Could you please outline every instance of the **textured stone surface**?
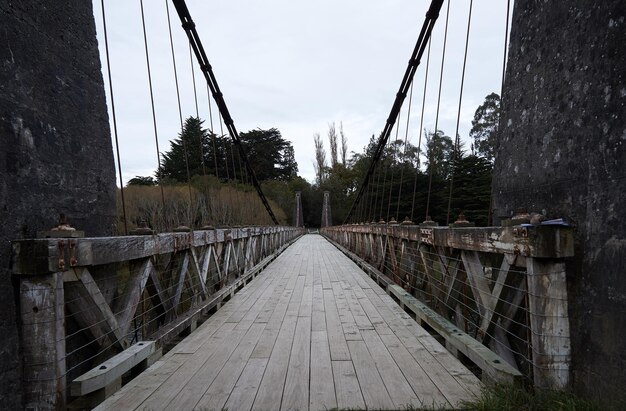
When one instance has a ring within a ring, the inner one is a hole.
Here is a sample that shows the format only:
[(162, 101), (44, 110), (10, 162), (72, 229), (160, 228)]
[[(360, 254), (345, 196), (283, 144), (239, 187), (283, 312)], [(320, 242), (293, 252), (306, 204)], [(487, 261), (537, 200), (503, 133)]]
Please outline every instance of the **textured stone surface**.
[(0, 398), (4, 409), (21, 409), (20, 366), (13, 291), (8, 270), (10, 250), (9, 241), (13, 239), (34, 237), (36, 232), (55, 226), (59, 213), (66, 213), (72, 225), (86, 231), (87, 235), (104, 235), (109, 232), (115, 213), (115, 176), (106, 105), (91, 2), (78, 0), (44, 2), (32, 0), (14, 1), (0, 0), (0, 211), (2, 226), (0, 233), (0, 349)]
[(576, 388), (611, 400), (624, 399), (626, 382), (626, 79), (626, 5), (623, 0), (597, 1), (574, 0), (565, 2), (518, 0), (515, 4), (499, 144), (493, 182), (495, 216), (509, 216), (518, 206), (544, 213), (549, 217), (564, 217), (577, 228), (576, 261), (572, 262), (568, 282), (572, 337), (574, 381)]

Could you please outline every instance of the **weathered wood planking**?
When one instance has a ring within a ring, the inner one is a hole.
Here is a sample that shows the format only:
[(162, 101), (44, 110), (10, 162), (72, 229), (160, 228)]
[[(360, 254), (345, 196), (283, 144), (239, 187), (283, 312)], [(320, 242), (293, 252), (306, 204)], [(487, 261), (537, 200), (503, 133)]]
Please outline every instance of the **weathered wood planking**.
[[(328, 236), (340, 244), (354, 243), (361, 247), (371, 248), (380, 238), (391, 239), (403, 239), (415, 242), (427, 244), (438, 247), (447, 247), (472, 251), (499, 253), (510, 253), (523, 256), (543, 258), (559, 258), (572, 257), (574, 253), (574, 242), (573, 231), (572, 227), (552, 226), (505, 227), (466, 227), (460, 228), (408, 226), (398, 225), (369, 224), (365, 225), (352, 225), (328, 227), (322, 229), (321, 233)], [(380, 257), (384, 257), (385, 253), (381, 250), (376, 250)], [(366, 242), (357, 241), (357, 235)]]
[[(66, 267), (70, 268), (70, 262), (68, 256), (69, 242), (73, 242), (75, 250), (76, 265), (83, 266), (108, 264), (121, 261), (127, 261), (150, 257), (155, 255), (171, 253), (214, 244), (247, 239), (260, 236), (281, 237), (277, 244), (284, 244), (287, 238), (295, 233), (302, 234), (303, 230), (298, 228), (277, 226), (275, 227), (262, 227), (223, 229), (194, 231), (187, 233), (166, 233), (147, 236), (99, 237), (64, 239), (52, 239), (54, 238), (18, 240), (12, 242), (13, 251), (12, 268), (12, 273), (16, 275), (35, 275), (58, 271), (59, 259), (67, 259)], [(60, 241), (65, 248), (65, 252), (61, 251), (59, 247)], [(265, 250), (275, 248), (266, 244)]]
[[(387, 304), (396, 304), (385, 294), (379, 294), (377, 284), (321, 236), (309, 235), (298, 240), (270, 265), (263, 276), (259, 276), (231, 300), (213, 317), (183, 341), (180, 349), (176, 348), (160, 360), (160, 367), (174, 370), (171, 375), (156, 376), (158, 367), (146, 373), (146, 383), (142, 382), (143, 374), (98, 408), (113, 409), (121, 404), (132, 405), (125, 409), (235, 409), (239, 410), (365, 408), (397, 409), (406, 406), (437, 405), (450, 406), (471, 398), (480, 391), (480, 382), (436, 341), (401, 311), (395, 311)], [(470, 384), (463, 384), (458, 374), (473, 378)], [(349, 337), (353, 331), (359, 331), (358, 339)], [(441, 364), (448, 364), (452, 370), (448, 370)]]

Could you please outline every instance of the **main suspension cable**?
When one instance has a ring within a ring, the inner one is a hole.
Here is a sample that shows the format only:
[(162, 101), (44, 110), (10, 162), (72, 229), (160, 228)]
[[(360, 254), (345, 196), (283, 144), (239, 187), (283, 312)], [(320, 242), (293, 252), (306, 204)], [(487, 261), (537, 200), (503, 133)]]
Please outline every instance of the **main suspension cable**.
[(236, 146), (242, 159), (243, 159), (248, 173), (251, 178), (258, 195), (275, 225), (279, 223), (269, 203), (262, 190), (255, 173), (249, 163), (246, 152), (240, 140), (239, 135), (236, 129), (227, 107), (221, 91), (218, 85), (214, 74), (192, 19), (190, 13), (184, 0), (172, 0), (175, 7), (182, 22), (182, 26), (186, 33), (217, 105), (232, 139)]
[(382, 155), (383, 150), (388, 140), (413, 78), (432, 32), (435, 23), (439, 15), (443, 0), (432, 0), (430, 7), (426, 14), (426, 19), (419, 34), (417, 42), (410, 59), (395, 100), (384, 128), (379, 138), (377, 147), (360, 188), (354, 201), (345, 219), (344, 223), (349, 220), (365, 191), (370, 181), (373, 172)]
[[(440, 74), (438, 95), (437, 104), (434, 132), (433, 138), (436, 138), (438, 133), (438, 125), (440, 109), (441, 93), (443, 81), (444, 66), (445, 62), (446, 48), (448, 28), (449, 19), (450, 1), (451, 0), (447, 0), (447, 6), (446, 19), (444, 32), (444, 36), (441, 67)], [(429, 179), (427, 201), (426, 207), (426, 211), (425, 215), (427, 220), (429, 219), (430, 203), (432, 187), (433, 170), (434, 166), (432, 163), (434, 159), (430, 159), (429, 164)]]

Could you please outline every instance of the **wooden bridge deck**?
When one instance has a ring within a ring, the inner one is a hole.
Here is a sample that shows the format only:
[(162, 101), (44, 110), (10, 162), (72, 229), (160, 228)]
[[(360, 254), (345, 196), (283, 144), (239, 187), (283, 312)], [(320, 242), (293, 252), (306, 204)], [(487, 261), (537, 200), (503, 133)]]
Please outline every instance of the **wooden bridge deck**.
[(98, 409), (126, 410), (135, 409), (272, 410), (285, 409), (312, 410), (337, 408), (366, 409), (399, 409), (407, 406), (438, 405), (453, 407), (463, 400), (471, 399), (480, 389), (480, 382), (474, 375), (413, 320), (373, 281), (352, 262), (320, 235), (306, 235), (290, 247), (247, 286), (188, 337), (146, 371), (100, 405)]

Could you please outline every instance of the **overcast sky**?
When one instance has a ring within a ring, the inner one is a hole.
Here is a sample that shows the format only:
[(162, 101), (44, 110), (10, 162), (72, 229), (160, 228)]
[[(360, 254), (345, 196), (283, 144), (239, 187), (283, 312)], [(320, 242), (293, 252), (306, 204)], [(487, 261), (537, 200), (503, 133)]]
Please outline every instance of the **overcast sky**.
[[(290, 0), (188, 0), (187, 3), (237, 129), (241, 132), (257, 128), (278, 128), (285, 139), (293, 142), (300, 175), (313, 182), (313, 135), (318, 132), (325, 136), (330, 122), (342, 123), (350, 151), (361, 152), (372, 134), (378, 135), (382, 131), (430, 2), (423, 0), (317, 0), (313, 2)], [(157, 164), (139, 1), (105, 1), (114, 94), (124, 182), (138, 175), (153, 175)], [(506, 0), (476, 0), (473, 5), (469, 48), (459, 134), (467, 140), (474, 112), (490, 91), (500, 93), (506, 12)], [(167, 151), (180, 130), (173, 66), (169, 41), (165, 0), (145, 0), (144, 6), (156, 109), (160, 152)], [(439, 124), (438, 128), (453, 136), (456, 123), (469, 2), (456, 0), (451, 6)], [(170, 11), (183, 117), (196, 115), (188, 42), (174, 8), (170, 3)], [(434, 129), (446, 10), (445, 3), (434, 30), (423, 128)], [(417, 145), (426, 62), (425, 56), (414, 80), (413, 104), (409, 126), (409, 140)], [(206, 85), (194, 58), (199, 114), (209, 128)], [(111, 104), (106, 69), (100, 0), (94, 0), (94, 9), (109, 108)], [(406, 133), (407, 97), (401, 114), (400, 137)], [(219, 133), (218, 122), (214, 120), (215, 129)]]

